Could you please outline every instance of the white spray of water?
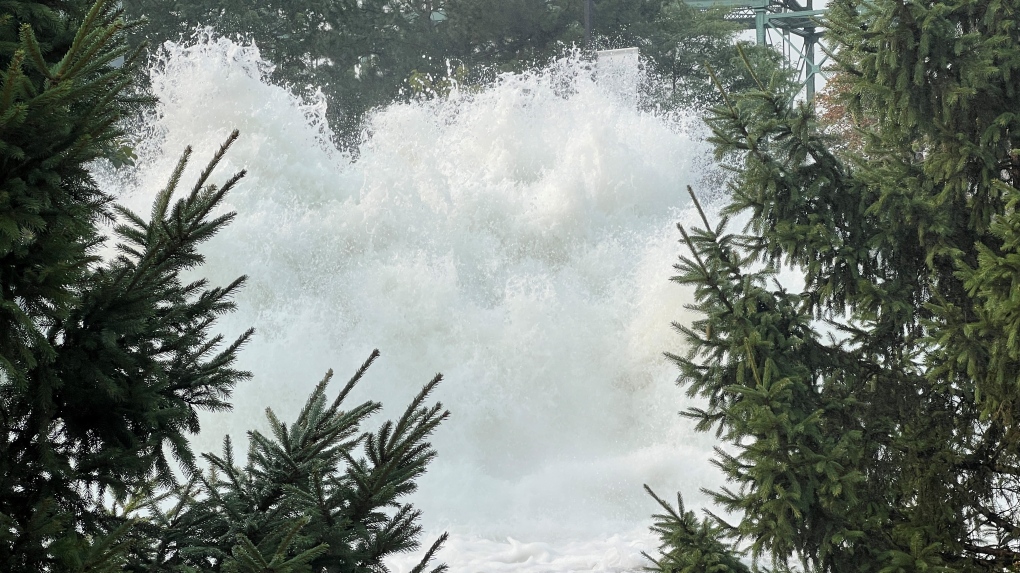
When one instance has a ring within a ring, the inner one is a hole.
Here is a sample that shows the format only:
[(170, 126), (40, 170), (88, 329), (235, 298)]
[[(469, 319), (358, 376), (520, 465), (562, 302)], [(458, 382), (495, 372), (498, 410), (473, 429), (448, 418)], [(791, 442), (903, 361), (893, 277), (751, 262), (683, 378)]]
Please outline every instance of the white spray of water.
[[(662, 351), (679, 349), (669, 321), (684, 319), (685, 291), (668, 282), (678, 250), (674, 221), (685, 218), (685, 185), (697, 179), (691, 163), (705, 151), (673, 121), (640, 111), (606, 94), (576, 62), (566, 61), (545, 70), (504, 78), (478, 93), (455, 92), (448, 100), (390, 106), (374, 115), (357, 163), (328, 146), (321, 102), (303, 102), (262, 80), (266, 69), (256, 49), (209, 39), (191, 47), (169, 46), (151, 75), (161, 105), (140, 148), (139, 172), (120, 201), (144, 214), (186, 144), (196, 147), (192, 176), (234, 127), (242, 133), (216, 177), (246, 168), (249, 174), (227, 201), (239, 218), (205, 248), (209, 263), (199, 271), (218, 285), (246, 273), (251, 280), (238, 299), (239, 311), (221, 321), (228, 336), (254, 324), (258, 336), (241, 354), (241, 366), (254, 372), (255, 379), (236, 390), (233, 413), (206, 417), (196, 448), (216, 451), (224, 432), (240, 439), (252, 427), (264, 429), (262, 410), (269, 405), (284, 419), (292, 418), (317, 380), (332, 366), (343, 379), (377, 346), (383, 353), (352, 399), (378, 399), (395, 414), (437, 370), (446, 376), (437, 396), (453, 413), (434, 438), (439, 455), (414, 498), (430, 533), (448, 529), (454, 534), (441, 557), (456, 571), (510, 571), (634, 570), (644, 564), (638, 552), (654, 545), (645, 532), (656, 505), (641, 491), (646, 482), (665, 495), (679, 488), (689, 493), (718, 480), (708, 465), (710, 443), (676, 415), (685, 403)], [(394, 568), (403, 569), (411, 560), (395, 559)]]

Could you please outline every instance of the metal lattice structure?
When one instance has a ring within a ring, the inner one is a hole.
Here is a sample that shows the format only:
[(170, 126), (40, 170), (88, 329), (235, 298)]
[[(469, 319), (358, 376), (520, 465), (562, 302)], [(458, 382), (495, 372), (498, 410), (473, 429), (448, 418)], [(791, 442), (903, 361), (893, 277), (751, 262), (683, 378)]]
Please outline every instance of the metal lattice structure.
[(757, 43), (774, 47), (782, 53), (786, 60), (798, 73), (808, 101), (813, 101), (816, 89), (816, 78), (822, 74), (822, 68), (829, 56), (820, 49), (820, 42), (824, 25), (824, 9), (814, 9), (812, 0), (806, 0), (804, 5), (797, 0), (683, 0), (690, 6), (702, 9), (717, 8), (732, 9), (724, 18), (742, 25), (745, 29), (755, 30)]

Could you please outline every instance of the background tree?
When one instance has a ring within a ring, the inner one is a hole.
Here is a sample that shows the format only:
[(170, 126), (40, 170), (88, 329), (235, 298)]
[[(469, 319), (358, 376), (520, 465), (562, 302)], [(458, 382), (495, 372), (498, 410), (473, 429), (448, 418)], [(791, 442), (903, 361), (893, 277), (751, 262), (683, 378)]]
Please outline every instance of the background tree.
[(392, 102), (407, 87), (406, 80), (416, 69), (440, 77), (447, 73), (439, 27), (443, 1), (421, 0), (271, 0), (255, 3), (232, 0), (185, 0), (168, 5), (160, 0), (127, 0), (123, 3), (129, 15), (149, 21), (135, 36), (135, 42), (147, 41), (156, 50), (163, 42), (189, 40), (197, 27), (210, 26), (218, 35), (257, 43), (263, 57), (274, 64), (273, 80), (302, 94), (321, 89), (328, 99), (330, 124), (344, 145), (358, 144), (361, 122), (367, 110)]
[[(707, 405), (687, 411), (703, 431), (714, 428), (730, 446), (715, 458), (731, 484), (713, 493), (714, 501), (737, 517), (734, 523), (712, 518), (734, 556), (744, 550), (780, 569), (796, 566), (817, 571), (1005, 571), (1020, 563), (1020, 493), (1017, 429), (1020, 374), (1016, 292), (1018, 274), (1018, 92), (1015, 80), (1020, 62), (1019, 3), (966, 0), (950, 3), (841, 0), (829, 7), (830, 37), (846, 86), (841, 99), (864, 144), (847, 146), (818, 130), (812, 109), (791, 103), (792, 88), (778, 76), (760, 75), (759, 90), (731, 97), (710, 116), (717, 152), (731, 161), (738, 172), (724, 214), (749, 213), (748, 232), (734, 235), (702, 213), (702, 229), (680, 229), (691, 254), (681, 257), (675, 281), (692, 286), (703, 319), (680, 329), (689, 347), (686, 355), (673, 355), (690, 395), (703, 397)], [(804, 288), (775, 284), (775, 270), (788, 263), (803, 276)], [(664, 549), (689, 559), (702, 549), (688, 539), (676, 536)]]
[(450, 55), (472, 68), (491, 68), (490, 72), (507, 71), (522, 71), (547, 62), (553, 58), (562, 56), (573, 46), (582, 46), (585, 39), (583, 23), (582, 3), (544, 0), (514, 0), (507, 2), (492, 0), (447, 0), (446, 11), (448, 18), (443, 23), (450, 40)]
[[(504, 71), (520, 71), (543, 65), (584, 45), (583, 4), (578, 0), (271, 0), (255, 4), (233, 0), (183, 0), (168, 6), (160, 0), (126, 0), (122, 2), (132, 17), (146, 17), (149, 22), (137, 35), (157, 47), (167, 40), (187, 39), (197, 26), (212, 26), (218, 34), (255, 41), (264, 57), (276, 65), (273, 79), (302, 93), (321, 88), (329, 100), (329, 122), (349, 147), (359, 143), (361, 121), (368, 110), (414, 94), (411, 77), (436, 82), (456, 71), (460, 81), (483, 83)], [(647, 59), (651, 75), (664, 86), (652, 92), (667, 105), (703, 105), (716, 100), (705, 62), (722, 71), (723, 83), (729, 87), (728, 70), (737, 54), (732, 43), (737, 29), (714, 13), (694, 10), (679, 0), (600, 0), (596, 7), (595, 30), (596, 48), (638, 46)]]
[[(722, 11), (693, 9), (681, 0), (598, 0), (595, 4), (593, 43), (596, 49), (639, 47), (651, 80), (648, 91), (658, 105), (667, 107), (702, 108), (718, 101), (718, 95), (708, 70), (713, 67), (726, 89), (744, 90), (747, 78), (741, 74), (735, 40), (738, 27), (722, 18)], [(486, 71), (521, 71), (565, 55), (570, 49), (584, 47), (583, 2), (568, 0), (520, 0), (509, 2), (494, 0), (447, 0), (448, 20), (444, 22), (451, 40), (450, 56), (474, 69)], [(768, 57), (770, 50), (760, 50)]]

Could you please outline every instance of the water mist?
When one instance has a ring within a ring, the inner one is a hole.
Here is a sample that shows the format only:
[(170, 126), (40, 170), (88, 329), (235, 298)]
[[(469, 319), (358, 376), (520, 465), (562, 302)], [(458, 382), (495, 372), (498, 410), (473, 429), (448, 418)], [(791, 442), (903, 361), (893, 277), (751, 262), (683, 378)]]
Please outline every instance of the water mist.
[[(254, 380), (236, 389), (233, 413), (204, 416), (196, 451), (217, 450), (225, 432), (240, 440), (249, 428), (265, 429), (263, 409), (269, 405), (285, 420), (293, 417), (313, 386), (330, 367), (343, 379), (377, 347), (383, 352), (352, 400), (380, 399), (393, 415), (439, 370), (446, 376), (437, 396), (453, 414), (433, 440), (440, 454), (412, 500), (422, 510), (429, 539), (444, 529), (454, 534), (440, 557), (455, 571), (511, 571), (636, 570), (644, 564), (639, 552), (655, 545), (646, 532), (655, 504), (641, 490), (646, 482), (666, 496), (678, 489), (692, 493), (719, 480), (708, 464), (711, 442), (676, 415), (686, 402), (663, 352), (681, 350), (669, 322), (687, 319), (683, 306), (689, 293), (668, 281), (679, 249), (675, 221), (687, 219), (685, 186), (697, 182), (695, 163), (706, 151), (676, 120), (640, 111), (595, 82), (581, 63), (567, 60), (545, 69), (501, 78), (484, 90), (454, 92), (448, 99), (388, 106), (371, 116), (357, 162), (331, 147), (320, 100), (302, 101), (264, 80), (267, 68), (255, 48), (209, 39), (188, 47), (168, 45), (152, 70), (152, 84), (162, 103), (146, 125), (136, 172), (127, 182), (100, 172), (109, 187), (124, 189), (119, 201), (144, 214), (186, 145), (196, 148), (189, 181), (232, 128), (242, 133), (213, 180), (245, 167), (249, 174), (227, 200), (238, 219), (204, 248), (208, 262), (199, 272), (218, 285), (245, 273), (251, 280), (237, 299), (239, 310), (220, 322), (228, 338), (254, 325), (258, 335), (241, 353), (241, 366), (254, 372)], [(399, 571), (413, 559), (391, 563)]]

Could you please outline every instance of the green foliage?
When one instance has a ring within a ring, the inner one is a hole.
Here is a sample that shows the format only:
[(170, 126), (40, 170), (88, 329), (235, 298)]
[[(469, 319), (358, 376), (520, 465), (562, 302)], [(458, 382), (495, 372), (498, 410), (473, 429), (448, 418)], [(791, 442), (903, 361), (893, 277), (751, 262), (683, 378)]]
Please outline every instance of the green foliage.
[(646, 485), (645, 489), (659, 504), (665, 510), (664, 514), (653, 515), (655, 522), (651, 529), (661, 538), (660, 546), (661, 554), (658, 559), (644, 554), (655, 565), (646, 570), (674, 573), (749, 573), (750, 569), (740, 561), (738, 553), (720, 540), (722, 529), (710, 519), (704, 518), (699, 523), (693, 512), (685, 511), (681, 495), (677, 494), (677, 505), (676, 510), (661, 499)]
[(328, 545), (321, 544), (306, 550), (288, 559), (288, 554), (298, 532), (310, 520), (306, 519), (298, 519), (286, 532), (280, 541), (278, 546), (268, 559), (257, 546), (250, 541), (245, 535), (238, 534), (237, 543), (233, 548), (231, 557), (226, 560), (222, 569), (226, 573), (312, 573), (310, 562), (328, 550)]
[[(187, 461), (189, 454), (183, 433), (197, 429), (195, 408), (215, 405), (244, 374), (228, 369), (235, 347), (210, 360), (204, 357), (216, 344), (205, 335), (216, 314), (229, 308), (230, 288), (205, 290), (204, 283), (181, 285), (178, 273), (201, 262), (193, 250), (226, 220), (205, 220), (232, 182), (219, 194), (198, 190), (171, 214), (156, 212), (151, 228), (137, 218), (115, 232), (129, 244), (114, 261), (101, 261), (93, 253), (103, 241), (97, 226), (113, 217), (109, 196), (95, 186), (86, 166), (119, 144), (119, 118), (140, 101), (130, 92), (134, 61), (123, 40), (124, 21), (111, 2), (98, 2), (85, 12), (69, 2), (58, 10), (40, 3), (8, 2), (3, 4), (0, 51), (4, 71), (0, 91), (0, 453), (0, 561), (6, 571), (72, 570), (95, 571), (113, 568), (124, 546), (117, 541), (122, 523), (111, 522), (95, 503), (97, 494), (109, 488), (119, 490), (154, 475), (169, 479), (163, 445)], [(127, 58), (120, 68), (111, 64), (122, 56)]]
[(186, 153), (166, 188), (159, 194), (149, 222), (120, 207), (114, 208), (126, 222), (115, 228), (119, 255), (110, 261), (78, 260), (79, 274), (67, 290), (67, 303), (48, 316), (39, 335), (47, 344), (47, 348), (27, 347), (32, 351), (46, 350), (29, 369), (4, 369), (3, 399), (4, 443), (0, 443), (4, 484), (0, 494), (0, 511), (7, 526), (0, 547), (0, 556), (10, 571), (65, 570), (99, 571), (102, 563), (116, 570), (126, 548), (120, 540), (129, 522), (111, 518), (102, 507), (103, 491), (118, 495), (153, 479), (168, 485), (174, 480), (165, 452), (170, 452), (189, 469), (195, 463), (185, 435), (199, 431), (197, 409), (224, 409), (234, 384), (249, 375), (231, 367), (240, 346), (251, 334), (251, 330), (221, 350), (222, 336), (209, 334), (216, 316), (233, 308), (230, 298), (244, 278), (222, 288), (208, 288), (204, 280), (184, 284), (179, 275), (203, 262), (195, 248), (229, 222), (233, 214), (209, 216), (244, 173), (236, 175), (220, 187), (204, 184), (236, 132), (206, 169), (191, 192), (171, 206), (170, 201), (188, 157)]
[[(677, 325), (689, 350), (673, 356), (689, 395), (703, 398), (705, 406), (687, 411), (702, 431), (714, 428), (731, 447), (716, 456), (730, 485), (712, 493), (716, 502), (740, 520), (714, 533), (779, 568), (796, 566), (819, 571), (1005, 571), (1020, 562), (1020, 522), (1018, 438), (1020, 365), (1017, 361), (1017, 191), (1020, 186), (1017, 69), (1020, 63), (1019, 3), (966, 0), (951, 3), (842, 0), (829, 7), (830, 37), (846, 85), (840, 97), (865, 143), (848, 147), (818, 129), (812, 109), (791, 102), (788, 83), (766, 73), (755, 76), (756, 89), (730, 97), (709, 116), (717, 152), (737, 171), (724, 214), (750, 214), (745, 233), (727, 233), (726, 218), (714, 226), (702, 211), (702, 229), (680, 229), (690, 255), (679, 259), (677, 282), (692, 287), (701, 319), (690, 326)], [(773, 280), (782, 264), (801, 273), (805, 285), (790, 291)], [(687, 552), (694, 542), (680, 538), (674, 550)]]
[[(268, 572), (311, 571), (350, 572), (383, 571), (382, 560), (389, 555), (418, 549), (421, 529), (417, 522), (420, 512), (400, 500), (416, 490), (415, 482), (436, 454), (426, 439), (449, 414), (438, 403), (427, 407), (425, 402), (442, 377), (437, 376), (415, 397), (398, 420), (385, 422), (375, 433), (361, 430), (367, 418), (380, 409), (381, 404), (369, 401), (346, 410), (343, 402), (378, 354), (376, 350), (333, 400), (327, 400), (326, 389), (332, 373), (318, 384), (293, 424), (282, 423), (271, 410), (266, 410), (272, 436), (250, 431), (248, 461), (243, 468), (236, 465), (231, 439), (226, 438), (222, 455), (204, 454), (210, 469), (168, 496), (154, 497), (147, 504), (148, 513), (141, 527), (149, 539), (133, 559), (133, 571), (181, 571)], [(445, 539), (445, 534), (434, 543), (417, 569), (422, 572)], [(441, 565), (431, 572), (446, 570)]]
[[(739, 27), (723, 19), (724, 11), (694, 9), (681, 0), (600, 0), (595, 3), (593, 42), (596, 49), (639, 47), (652, 83), (648, 87), (657, 104), (687, 108), (703, 108), (719, 101), (709, 70), (714, 68), (727, 90), (740, 91), (747, 87), (747, 77), (742, 74), (734, 39)], [(568, 49), (584, 45), (583, 3), (579, 1), (518, 0), (510, 2), (499, 0), (447, 0), (447, 10), (450, 17), (444, 24), (454, 46), (447, 53), (473, 70), (519, 71), (564, 55)], [(772, 50), (751, 48), (756, 56), (779, 58)]]
[(102, 215), (109, 198), (94, 186), (84, 164), (102, 156), (102, 147), (120, 137), (115, 122), (124, 109), (121, 100), (126, 94), (127, 70), (111, 70), (107, 64), (126, 53), (126, 48), (110, 40), (124, 25), (108, 7), (94, 7), (77, 37), (67, 29), (66, 20), (42, 4), (14, 2), (1, 25), (4, 41), (0, 42), (0, 65), (4, 71), (0, 96), (0, 207), (0, 278), (4, 279), (0, 308), (0, 362), (12, 382), (24, 387), (29, 370), (39, 363), (42, 354), (52, 353), (37, 324), (66, 307), (95, 237), (95, 221)]
[(445, 33), (449, 36), (451, 47), (448, 52), (450, 56), (474, 69), (493, 68), (500, 71), (520, 71), (546, 62), (555, 57), (563, 55), (565, 50), (585, 43), (582, 2), (566, 2), (558, 0), (447, 0), (445, 7), (447, 18), (443, 23)]
[(399, 96), (413, 70), (436, 77), (445, 76), (446, 66), (437, 19), (442, 3), (433, 1), (349, 0), (271, 0), (255, 3), (236, 0), (179, 0), (167, 10), (167, 3), (160, 0), (125, 0), (123, 4), (130, 16), (147, 18), (148, 22), (139, 32), (137, 40), (144, 39), (157, 48), (165, 41), (189, 38), (197, 26), (211, 26), (218, 35), (256, 42), (264, 58), (275, 65), (272, 79), (302, 94), (320, 89), (328, 98), (330, 124), (346, 144), (357, 144), (363, 115), (375, 107), (387, 104)]

